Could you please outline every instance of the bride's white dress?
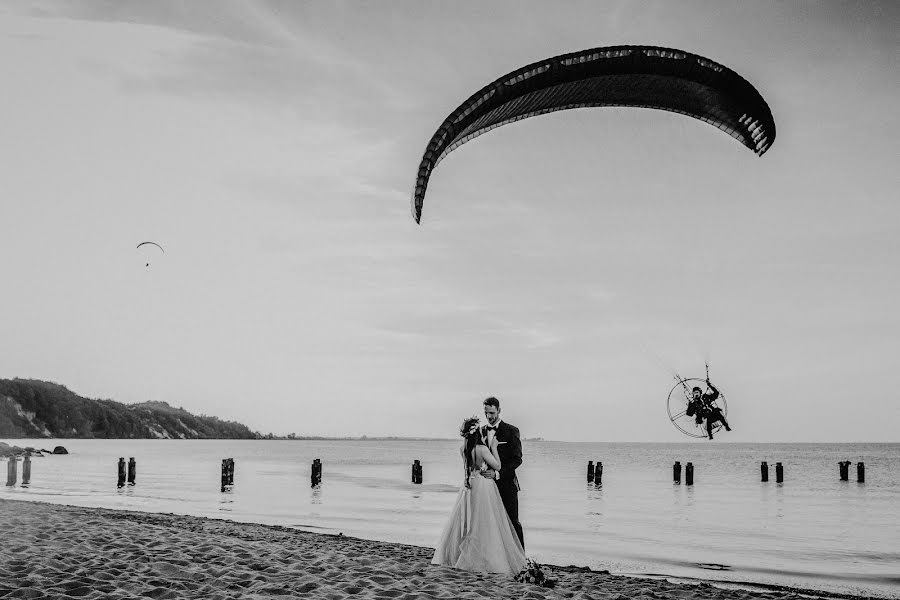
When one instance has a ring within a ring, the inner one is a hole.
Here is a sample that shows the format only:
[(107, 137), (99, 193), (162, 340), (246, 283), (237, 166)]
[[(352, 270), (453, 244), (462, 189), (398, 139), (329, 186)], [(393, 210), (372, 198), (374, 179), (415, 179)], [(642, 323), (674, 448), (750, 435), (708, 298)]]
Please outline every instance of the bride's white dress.
[(526, 557), (522, 546), (504, 507), (495, 483), (474, 472), (469, 477), (471, 488), (462, 487), (437, 545), (432, 564), (450, 566), (465, 570), (516, 575), (526, 566)]

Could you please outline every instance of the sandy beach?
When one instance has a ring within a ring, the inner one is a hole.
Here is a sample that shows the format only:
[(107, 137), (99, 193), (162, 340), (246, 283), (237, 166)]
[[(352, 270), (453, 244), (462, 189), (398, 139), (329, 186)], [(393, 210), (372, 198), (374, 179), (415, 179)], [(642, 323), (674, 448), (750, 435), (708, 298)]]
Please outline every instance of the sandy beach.
[(733, 598), (742, 600), (800, 598), (798, 591), (727, 589), (703, 583), (676, 583), (661, 579), (634, 578), (572, 567), (545, 567), (559, 583), (553, 590), (512, 581), (509, 577), (466, 572), (430, 565), (433, 549), (300, 531), (284, 527), (237, 523), (217, 519), (66, 506), (0, 499), (0, 598), (202, 598), (206, 599), (241, 598), (397, 598), (406, 600), (440, 598), (521, 598), (634, 599)]

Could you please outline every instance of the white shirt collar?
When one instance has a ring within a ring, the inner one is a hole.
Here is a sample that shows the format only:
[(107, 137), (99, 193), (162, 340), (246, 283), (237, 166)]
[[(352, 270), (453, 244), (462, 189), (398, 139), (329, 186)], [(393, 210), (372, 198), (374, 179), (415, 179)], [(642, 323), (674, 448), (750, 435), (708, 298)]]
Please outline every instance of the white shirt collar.
[(486, 424), (485, 427), (499, 427), (499, 426), (502, 421), (502, 420), (499, 416), (496, 422), (493, 426), (489, 423)]

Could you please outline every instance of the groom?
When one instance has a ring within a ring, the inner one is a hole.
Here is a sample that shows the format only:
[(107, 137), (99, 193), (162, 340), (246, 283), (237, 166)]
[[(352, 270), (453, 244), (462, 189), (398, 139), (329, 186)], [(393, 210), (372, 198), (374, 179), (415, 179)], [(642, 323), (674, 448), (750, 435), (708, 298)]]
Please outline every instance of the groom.
[(518, 518), (518, 498), (519, 484), (515, 471), (522, 463), (522, 450), (519, 430), (514, 426), (505, 422), (500, 419), (500, 404), (498, 398), (490, 397), (483, 401), (485, 416), (489, 424), (483, 428), (482, 433), (489, 446), (496, 436), (498, 444), (498, 452), (501, 463), (501, 470), (497, 472), (490, 470), (485, 471), (483, 475), (494, 479), (505, 508), (524, 549), (524, 539), (523, 530)]

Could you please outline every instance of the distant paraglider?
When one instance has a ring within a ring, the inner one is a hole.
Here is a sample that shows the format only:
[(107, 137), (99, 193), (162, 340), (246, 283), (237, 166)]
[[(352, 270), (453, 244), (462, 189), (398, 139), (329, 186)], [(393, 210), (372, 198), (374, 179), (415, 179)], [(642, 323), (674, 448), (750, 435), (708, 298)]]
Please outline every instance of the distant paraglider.
[[(155, 242), (151, 241), (147, 241), (139, 243), (136, 248), (140, 250), (143, 246), (149, 245), (150, 246), (154, 246), (159, 249), (160, 252), (165, 253), (165, 251), (162, 246)], [(149, 267), (150, 263), (149, 258), (147, 258), (145, 263), (145, 267)], [(152, 248), (149, 248), (145, 250), (152, 250)]]
[(706, 122), (724, 131), (760, 156), (770, 148), (775, 138), (775, 125), (769, 106), (757, 90), (737, 73), (709, 59), (679, 50), (650, 46), (613, 46), (585, 50), (553, 57), (527, 65), (499, 78), (472, 95), (446, 118), (429, 141), (419, 167), (412, 199), (412, 212), (416, 222), (420, 222), (426, 189), (432, 172), (445, 156), (464, 143), (497, 127), (533, 116), (574, 108), (611, 106), (650, 108), (680, 113)]

